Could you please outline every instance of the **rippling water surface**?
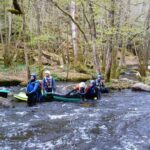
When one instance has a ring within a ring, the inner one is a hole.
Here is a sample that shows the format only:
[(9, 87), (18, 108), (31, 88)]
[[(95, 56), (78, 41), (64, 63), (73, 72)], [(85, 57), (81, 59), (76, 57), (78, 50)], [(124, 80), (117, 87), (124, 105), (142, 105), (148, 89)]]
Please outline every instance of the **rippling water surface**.
[(150, 150), (150, 94), (143, 92), (139, 93), (128, 90), (123, 90), (125, 91), (112, 93), (104, 95), (100, 101), (90, 102), (89, 104), (69, 103), (56, 102), (44, 103), (32, 108), (26, 107), (26, 103), (16, 103), (16, 108), (6, 109), (0, 109), (0, 150), (36, 150), (104, 150)]

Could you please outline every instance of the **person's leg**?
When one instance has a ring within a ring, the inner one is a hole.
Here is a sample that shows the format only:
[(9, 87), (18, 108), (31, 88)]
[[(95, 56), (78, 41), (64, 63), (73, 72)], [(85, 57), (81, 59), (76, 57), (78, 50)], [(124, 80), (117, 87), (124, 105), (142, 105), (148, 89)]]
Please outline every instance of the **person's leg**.
[(81, 97), (82, 101), (85, 101), (85, 94), (83, 93), (82, 92)]
[(42, 93), (39, 93), (39, 96), (38, 100), (41, 104), (43, 102), (43, 98)]
[(48, 88), (47, 91), (49, 93), (53, 92), (52, 91), (52, 88)]
[(27, 104), (27, 106), (31, 107), (32, 105), (32, 99), (31, 95), (28, 95)]
[(99, 87), (97, 87), (96, 90), (96, 95), (97, 99), (101, 99), (101, 91)]

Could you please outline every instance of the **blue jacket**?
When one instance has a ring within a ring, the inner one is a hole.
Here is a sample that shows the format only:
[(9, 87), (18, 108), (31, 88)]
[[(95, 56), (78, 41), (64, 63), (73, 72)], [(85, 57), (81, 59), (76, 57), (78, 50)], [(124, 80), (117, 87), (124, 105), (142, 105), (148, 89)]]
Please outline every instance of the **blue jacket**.
[(42, 97), (40, 83), (39, 81), (30, 81), (27, 86), (27, 91), (26, 92), (30, 95), (28, 97), (32, 98), (31, 97), (37, 98), (35, 99), (38, 101), (40, 101)]
[(55, 92), (56, 88), (56, 84), (54, 79), (51, 75), (48, 79), (48, 77), (45, 77), (43, 80), (43, 89), (45, 92), (49, 90), (47, 89), (53, 89), (51, 90)]
[(90, 95), (94, 95), (95, 93), (95, 88), (97, 88), (93, 85), (94, 86), (90, 86), (88, 91)]
[(30, 81), (27, 86), (27, 93), (31, 94), (35, 93), (39, 93), (40, 91), (40, 82), (38, 81)]

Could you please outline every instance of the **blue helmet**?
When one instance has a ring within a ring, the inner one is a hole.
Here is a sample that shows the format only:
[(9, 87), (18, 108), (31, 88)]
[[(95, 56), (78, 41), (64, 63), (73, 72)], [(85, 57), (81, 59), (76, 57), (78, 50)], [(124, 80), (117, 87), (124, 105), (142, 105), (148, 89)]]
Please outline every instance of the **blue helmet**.
[(102, 75), (100, 74), (96, 76), (98, 77), (96, 78), (102, 78)]
[(29, 76), (33, 76), (35, 80), (37, 77), (38, 76), (34, 73), (33, 73)]
[(94, 80), (90, 80), (91, 85), (92, 84), (95, 84), (95, 81)]

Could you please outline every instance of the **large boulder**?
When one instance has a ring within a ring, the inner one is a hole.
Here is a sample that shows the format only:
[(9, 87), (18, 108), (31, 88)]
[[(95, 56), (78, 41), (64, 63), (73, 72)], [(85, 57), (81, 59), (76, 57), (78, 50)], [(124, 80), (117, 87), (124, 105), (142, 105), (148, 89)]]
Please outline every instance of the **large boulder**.
[(150, 85), (149, 85), (142, 83), (137, 83), (133, 85), (132, 88), (133, 91), (145, 91), (150, 92)]
[(12, 101), (6, 98), (4, 98), (0, 97), (0, 108), (12, 108), (13, 106)]

